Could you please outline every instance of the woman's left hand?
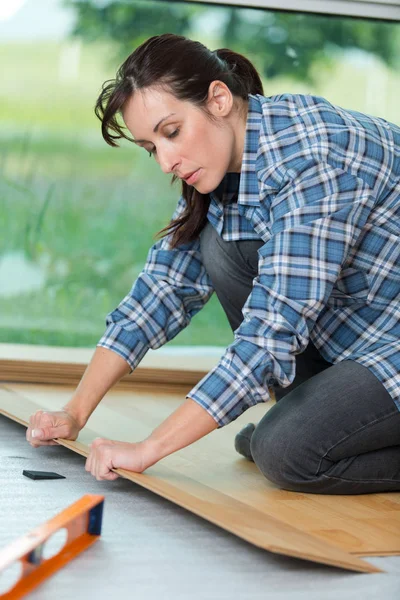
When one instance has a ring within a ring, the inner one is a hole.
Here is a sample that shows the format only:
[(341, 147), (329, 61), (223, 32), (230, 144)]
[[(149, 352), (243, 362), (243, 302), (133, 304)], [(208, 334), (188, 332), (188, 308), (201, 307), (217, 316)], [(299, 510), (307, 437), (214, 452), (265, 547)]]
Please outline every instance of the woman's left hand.
[(85, 467), (86, 471), (90, 472), (98, 481), (103, 480), (113, 481), (120, 477), (111, 470), (121, 468), (138, 473), (142, 473), (147, 468), (156, 461), (149, 460), (149, 454), (147, 450), (147, 446), (145, 442), (131, 443), (108, 440), (103, 438), (96, 438), (90, 445), (90, 453), (87, 459)]

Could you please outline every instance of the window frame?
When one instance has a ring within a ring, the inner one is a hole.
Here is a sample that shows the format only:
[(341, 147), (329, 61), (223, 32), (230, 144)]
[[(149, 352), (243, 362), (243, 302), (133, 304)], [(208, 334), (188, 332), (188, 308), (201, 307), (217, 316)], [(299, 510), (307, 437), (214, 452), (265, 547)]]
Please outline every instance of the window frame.
[(184, 2), (195, 4), (204, 4), (227, 5), (231, 7), (267, 9), (295, 12), (308, 12), (318, 14), (326, 14), (345, 17), (346, 16), (371, 19), (400, 21), (400, 7), (397, 0), (302, 0), (301, 5), (301, 9), (299, 11), (299, 0), (183, 0)]

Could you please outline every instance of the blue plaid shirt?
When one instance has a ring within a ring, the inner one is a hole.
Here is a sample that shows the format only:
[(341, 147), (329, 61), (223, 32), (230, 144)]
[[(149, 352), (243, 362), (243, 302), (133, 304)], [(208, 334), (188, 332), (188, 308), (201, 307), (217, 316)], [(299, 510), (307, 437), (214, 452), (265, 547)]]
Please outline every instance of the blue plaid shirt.
[[(249, 407), (270, 398), (268, 387), (272, 385), (288, 386), (295, 377), (295, 356), (304, 351), (310, 339), (326, 360), (334, 364), (347, 359), (356, 361), (370, 369), (383, 384), (400, 409), (400, 129), (384, 120), (341, 109), (318, 97), (286, 94), (272, 97), (250, 96), (244, 152), (237, 201), (230, 202), (235, 175), (226, 175), (225, 199), (212, 193), (208, 219), (224, 240), (262, 239), (264, 244), (259, 251), (259, 270), (250, 295), (243, 309), (244, 319), (217, 366), (201, 380), (188, 396), (197, 402), (222, 426), (233, 420)], [(167, 237), (151, 247), (147, 262), (129, 294), (107, 318), (107, 329), (99, 344), (120, 354), (134, 370), (149, 348), (158, 348), (176, 336), (211, 297), (213, 287), (202, 263), (198, 240), (171, 251)], [(174, 216), (178, 216), (185, 207), (181, 198)]]

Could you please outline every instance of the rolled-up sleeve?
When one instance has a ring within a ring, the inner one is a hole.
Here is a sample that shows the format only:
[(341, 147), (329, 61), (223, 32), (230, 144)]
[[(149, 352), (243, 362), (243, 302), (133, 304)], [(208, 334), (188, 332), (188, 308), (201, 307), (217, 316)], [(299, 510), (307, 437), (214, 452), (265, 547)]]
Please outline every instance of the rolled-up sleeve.
[[(172, 339), (184, 328), (188, 325), (191, 319), (205, 304), (213, 293), (213, 288), (201, 260), (199, 239), (174, 249), (170, 249), (170, 235), (157, 242), (150, 250), (146, 263), (128, 295), (122, 301), (117, 308), (108, 315), (106, 320), (107, 328), (97, 345), (116, 352), (127, 361), (133, 371), (149, 349), (156, 349)], [(173, 217), (175, 220), (184, 210), (184, 201), (181, 197)]]
[(187, 396), (202, 405), (221, 427), (234, 420), (248, 408), (260, 402), (267, 402), (270, 397), (268, 389), (271, 385), (289, 386), (295, 375), (295, 356), (305, 350), (309, 340), (309, 335), (321, 311), (326, 304), (334, 285), (350, 251), (356, 244), (373, 206), (374, 198), (366, 183), (352, 174), (317, 159), (310, 158), (285, 170), (281, 168), (282, 178), (280, 188), (274, 195), (263, 191), (263, 181), (260, 187), (260, 203), (257, 209), (258, 218), (270, 224), (270, 239), (259, 249), (259, 271), (251, 293), (243, 309), (244, 320), (235, 333), (235, 339), (218, 364)]

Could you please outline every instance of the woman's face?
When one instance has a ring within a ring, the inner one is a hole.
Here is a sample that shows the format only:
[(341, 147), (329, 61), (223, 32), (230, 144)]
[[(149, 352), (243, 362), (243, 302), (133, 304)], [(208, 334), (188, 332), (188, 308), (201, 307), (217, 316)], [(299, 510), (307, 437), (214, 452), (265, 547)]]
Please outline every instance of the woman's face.
[(159, 88), (148, 88), (135, 92), (123, 107), (123, 119), (136, 143), (152, 154), (164, 172), (174, 174), (202, 193), (209, 193), (217, 187), (227, 172), (240, 172), (245, 132), (245, 118), (239, 116), (229, 89), (222, 82), (213, 82), (210, 86), (207, 107), (214, 119), (210, 119), (202, 110), (190, 102), (179, 100), (167, 91)]

